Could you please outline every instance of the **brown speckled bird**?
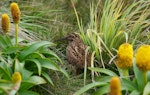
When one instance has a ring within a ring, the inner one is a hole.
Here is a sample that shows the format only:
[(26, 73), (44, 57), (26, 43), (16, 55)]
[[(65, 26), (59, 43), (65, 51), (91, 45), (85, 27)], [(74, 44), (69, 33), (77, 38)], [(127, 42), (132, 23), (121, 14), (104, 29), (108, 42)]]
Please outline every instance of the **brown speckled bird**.
[[(66, 50), (66, 55), (68, 62), (74, 66), (75, 68), (76, 75), (77, 74), (79, 74), (80, 70), (84, 69), (85, 65), (85, 51), (87, 47), (83, 42), (80, 37), (77, 33), (73, 33), (68, 36), (63, 39), (65, 39), (69, 41), (69, 45), (68, 43)], [(91, 57), (91, 53), (88, 52), (86, 56), (87, 56), (86, 60), (87, 62), (87, 66), (90, 66)]]

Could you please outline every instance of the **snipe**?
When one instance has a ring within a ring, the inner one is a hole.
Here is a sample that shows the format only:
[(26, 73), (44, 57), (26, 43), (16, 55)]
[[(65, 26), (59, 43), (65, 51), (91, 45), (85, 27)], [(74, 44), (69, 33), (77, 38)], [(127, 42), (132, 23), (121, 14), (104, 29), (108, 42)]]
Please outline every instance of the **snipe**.
[(83, 42), (80, 37), (77, 33), (73, 33), (64, 38), (62, 39), (69, 41), (69, 42), (66, 49), (66, 55), (68, 62), (74, 66), (75, 68), (75, 69), (76, 74), (80, 74), (79, 73), (82, 68), (83, 70), (85, 66), (85, 58), (87, 62), (87, 66), (90, 66), (91, 57), (91, 53), (87, 53), (86, 58), (85, 57), (85, 51), (87, 47)]

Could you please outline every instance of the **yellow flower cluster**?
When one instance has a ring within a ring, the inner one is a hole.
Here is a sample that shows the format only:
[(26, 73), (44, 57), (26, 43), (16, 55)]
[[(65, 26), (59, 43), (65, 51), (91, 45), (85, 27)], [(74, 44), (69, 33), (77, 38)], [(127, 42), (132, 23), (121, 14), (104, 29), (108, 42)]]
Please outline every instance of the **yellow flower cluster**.
[(20, 73), (19, 72), (15, 72), (12, 76), (12, 80), (14, 84), (15, 83), (21, 82), (22, 78)]
[(11, 3), (10, 7), (13, 20), (15, 24), (18, 24), (20, 20), (20, 17), (21, 13), (17, 3)]
[(110, 94), (108, 95), (122, 95), (121, 89), (121, 85), (120, 80), (118, 77), (112, 77), (111, 81), (110, 82)]
[(10, 26), (10, 20), (8, 15), (6, 14), (2, 14), (1, 25), (2, 29), (5, 34), (8, 32), (9, 32)]
[(119, 68), (124, 69), (128, 69), (126, 68), (132, 67), (133, 63), (132, 64), (133, 56), (133, 49), (131, 45), (127, 43), (125, 43), (121, 45), (118, 50), (116, 64)]
[(150, 70), (150, 45), (145, 45), (141, 46), (137, 51), (136, 56), (136, 63), (139, 69), (143, 71), (147, 71)]

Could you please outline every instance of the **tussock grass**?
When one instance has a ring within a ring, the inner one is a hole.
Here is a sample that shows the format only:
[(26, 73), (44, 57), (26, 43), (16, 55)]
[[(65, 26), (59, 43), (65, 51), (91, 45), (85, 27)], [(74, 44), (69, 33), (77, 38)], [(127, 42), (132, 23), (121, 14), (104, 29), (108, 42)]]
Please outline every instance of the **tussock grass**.
[[(140, 43), (142, 40), (144, 44), (146, 42), (141, 39), (139, 39), (139, 37), (143, 38), (143, 35), (139, 35), (144, 32), (142, 31), (145, 29), (147, 29), (150, 24), (149, 21), (149, 8), (150, 2), (148, 1), (144, 1), (140, 0), (136, 1), (127, 1), (131, 3), (126, 5), (124, 4), (128, 3), (123, 1), (124, 0), (107, 0), (104, 2), (103, 2), (100, 0), (98, 0), (97, 5), (93, 3), (91, 4), (90, 9), (90, 19), (88, 24), (88, 28), (83, 25), (82, 22), (82, 18), (79, 17), (77, 12), (75, 8), (75, 12), (76, 14), (78, 25), (80, 30), (81, 38), (83, 39), (84, 43), (88, 45), (93, 53), (94, 52), (95, 52), (95, 56), (98, 61), (99, 63), (100, 61), (100, 65), (102, 64), (104, 68), (103, 62), (104, 63), (106, 60), (106, 63), (112, 58), (114, 57), (115, 53), (114, 49), (117, 49), (120, 44), (123, 43), (127, 42), (132, 44), (133, 45), (137, 45), (139, 41)], [(99, 7), (102, 6), (103, 6), (103, 8)]]

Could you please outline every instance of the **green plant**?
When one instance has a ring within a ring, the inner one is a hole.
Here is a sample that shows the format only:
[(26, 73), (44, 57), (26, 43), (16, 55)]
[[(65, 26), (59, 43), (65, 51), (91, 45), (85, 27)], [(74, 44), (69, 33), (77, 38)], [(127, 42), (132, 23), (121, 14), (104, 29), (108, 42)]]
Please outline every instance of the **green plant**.
[[(123, 95), (127, 94), (128, 95), (149, 95), (150, 93), (149, 89), (150, 87), (150, 82), (149, 78), (150, 80), (149, 72), (146, 74), (147, 78), (148, 81), (145, 84), (145, 78), (140, 76), (143, 76), (143, 72), (140, 70), (139, 69), (136, 65), (136, 61), (134, 59), (133, 68), (133, 75), (129, 75), (128, 78), (129, 76), (128, 80), (126, 77), (128, 76), (123, 76), (120, 74), (119, 76), (121, 76), (120, 78), (121, 82), (121, 88)], [(110, 70), (101, 68), (96, 68), (96, 67), (94, 68), (88, 68), (91, 70), (97, 72), (99, 72), (103, 75), (101, 76), (95, 77), (95, 82), (88, 84), (83, 87), (79, 90), (74, 93), (74, 95), (79, 95), (93, 88), (95, 88), (95, 93), (94, 91), (92, 95), (104, 95), (110, 92), (110, 81), (113, 76), (118, 76), (116, 73)]]
[(20, 20), (20, 17), (21, 13), (17, 3), (12, 3), (10, 6), (12, 16), (14, 24), (15, 24), (15, 28), (16, 42), (16, 46), (18, 46), (18, 24)]
[[(29, 93), (28, 89), (29, 89), (34, 86), (37, 85), (45, 83), (47, 81), (53, 85), (54, 85), (51, 79), (47, 73), (46, 73), (48, 69), (50, 69), (54, 71), (59, 71), (63, 73), (68, 77), (67, 73), (59, 66), (56, 62), (62, 63), (61, 59), (53, 52), (47, 47), (55, 46), (56, 45), (50, 42), (46, 41), (45, 41), (30, 43), (25, 43), (26, 45), (16, 47), (13, 41), (12, 43), (8, 36), (4, 36), (0, 35), (1, 54), (1, 58), (0, 60), (1, 64), (0, 68), (1, 74), (1, 79), (3, 85), (3, 81), (2, 80), (4, 80), (4, 84), (6, 82), (11, 82), (11, 76), (13, 73), (14, 72), (20, 72), (22, 76), (22, 82), (18, 93)], [(9, 84), (5, 86), (1, 86), (2, 89), (7, 90), (4, 88), (11, 84)]]
[[(110, 91), (109, 88), (109, 82), (112, 76), (119, 76), (117, 74), (112, 71), (107, 69), (99, 68), (93, 67), (95, 68), (88, 68), (91, 70), (96, 72), (100, 72), (100, 73), (105, 75), (101, 76), (98, 76), (95, 80), (95, 81), (86, 85), (74, 93), (74, 95), (80, 95), (85, 92), (89, 90), (89, 89), (96, 88), (96, 91), (92, 94), (97, 95), (104, 95), (104, 94), (109, 92)], [(97, 93), (97, 94), (93, 94), (95, 93)], [(101, 92), (99, 93), (96, 92)]]
[[(17, 11), (19, 11), (14, 9), (13, 11), (15, 11), (13, 15), (19, 15), (19, 18), (18, 16), (17, 21), (14, 21), (16, 26), (15, 28), (16, 32), (15, 41), (14, 43), (14, 39), (10, 39), (8, 35), (5, 33), (7, 35), (2, 36), (1, 34), (0, 37), (0, 47), (1, 45), (0, 54), (0, 94), (14, 95), (17, 93), (23, 95), (21, 94), (28, 95), (30, 94), (35, 95), (40, 95), (36, 92), (30, 91), (30, 88), (36, 85), (44, 84), (44, 83), (48, 82), (54, 86), (54, 85), (50, 77), (46, 72), (49, 70), (55, 71), (59, 71), (62, 72), (68, 79), (68, 75), (66, 71), (59, 66), (64, 64), (62, 62), (61, 60), (50, 48), (54, 46), (55, 46), (55, 44), (51, 42), (46, 41), (42, 41), (28, 42), (28, 41), (24, 39), (18, 38), (18, 24), (20, 16), (20, 11), (19, 14), (18, 14)], [(3, 20), (2, 24), (2, 28), (8, 28), (8, 23), (10, 22), (5, 23)], [(15, 16), (14, 19), (16, 20)], [(4, 30), (3, 30), (4, 32), (6, 31)], [(17, 80), (18, 78), (19, 80), (19, 81)], [(56, 64), (59, 63), (61, 64)], [(19, 74), (19, 78), (18, 76)]]
[[(150, 54), (150, 45), (143, 45), (138, 49), (135, 57), (133, 57), (133, 53), (132, 46), (129, 44), (125, 43), (125, 44), (120, 45), (118, 52), (116, 63), (116, 65), (118, 68), (120, 79), (121, 77), (122, 91), (123, 95), (125, 94), (134, 95), (146, 95), (150, 94), (150, 91), (148, 90), (150, 86), (150, 82), (149, 77), (150, 77), (148, 72), (150, 69), (150, 62), (149, 58)], [(97, 81), (87, 85), (76, 92), (75, 95), (79, 95), (90, 89), (94, 87), (96, 88), (96, 91), (92, 94), (97, 95), (103, 95), (112, 92), (110, 92), (113, 88), (111, 87), (109, 82), (111, 77), (114, 76), (118, 76), (118, 75), (111, 71), (107, 69), (99, 68), (88, 68), (94, 72), (98, 72), (103, 73), (101, 77), (100, 75), (96, 80)], [(130, 71), (133, 70), (132, 72), (132, 76), (131, 73), (129, 76), (128, 72), (129, 68), (131, 68), (132, 66), (133, 63), (133, 67)], [(116, 89), (116, 87), (120, 88), (117, 86), (115, 87), (114, 83), (114, 89)], [(120, 95), (120, 93), (119, 91), (117, 95)], [(122, 71), (120, 70), (121, 68), (122, 70)], [(126, 73), (123, 72), (125, 71)], [(103, 86), (102, 84), (103, 82)]]
[[(90, 89), (95, 89), (94, 95), (103, 95), (107, 93), (109, 93), (109, 83), (111, 76), (118, 76), (118, 71), (119, 73), (121, 78), (123, 94), (128, 93), (126, 94), (139, 95), (142, 93), (146, 93), (149, 83), (148, 81), (146, 86), (142, 84), (141, 81), (145, 81), (144, 80), (143, 78), (138, 78), (143, 75), (136, 70), (134, 65), (132, 70), (131, 68), (132, 74), (134, 71), (135, 75), (131, 75), (132, 76), (131, 80), (125, 79), (124, 80), (125, 76), (124, 76), (119, 68), (116, 69), (112, 64), (111, 66), (107, 63), (112, 62), (114, 62), (109, 60), (112, 59), (112, 60), (116, 57), (115, 54), (114, 50), (119, 47), (122, 43), (127, 42), (132, 44), (133, 48), (137, 48), (136, 46), (142, 43), (146, 43), (143, 39), (139, 39), (143, 37), (143, 36), (141, 32), (145, 29), (150, 25), (149, 20), (149, 12), (150, 12), (149, 8), (150, 2), (141, 0), (135, 1), (130, 2), (130, 4), (124, 5), (124, 1), (122, 0), (107, 0), (103, 2), (99, 0), (96, 6), (92, 4), (91, 5), (90, 16), (90, 20), (89, 25), (87, 31), (85, 31), (83, 24), (82, 26), (82, 21), (79, 17), (75, 8), (74, 6), (74, 8), (77, 19), (78, 24), (80, 31), (80, 35), (86, 45), (88, 45), (95, 56), (95, 57), (97, 61), (95, 62), (99, 64), (98, 66), (103, 66), (103, 70), (102, 68), (97, 68), (97, 65), (92, 63), (91, 68), (89, 68), (92, 72), (96, 72), (100, 73), (100, 76), (93, 81), (92, 83), (86, 85), (76, 92), (75, 91), (74, 95), (79, 95)], [(104, 2), (104, 4), (103, 8), (99, 8), (100, 4), (103, 4)], [(93, 79), (95, 78), (92, 74)], [(114, 75), (114, 70), (116, 71)], [(130, 77), (130, 75), (128, 76), (125, 77)], [(94, 55), (93, 58), (91, 59), (94, 59)], [(139, 86), (139, 83), (136, 82), (140, 82)]]
[[(80, 35), (84, 42), (86, 44), (89, 46), (92, 52), (95, 52), (95, 56), (98, 61), (99, 65), (105, 67), (104, 63), (106, 62), (107, 64), (108, 60), (109, 59), (110, 59), (114, 57), (114, 49), (118, 48), (120, 44), (124, 43), (122, 42), (127, 42), (132, 44), (133, 45), (137, 44), (139, 41), (140, 40), (142, 41), (143, 35), (140, 35), (144, 28), (145, 30), (150, 24), (148, 20), (149, 10), (150, 1), (145, 1), (141, 0), (135, 1), (130, 2), (130, 4), (124, 5), (124, 1), (122, 0), (107, 0), (104, 2), (101, 1), (103, 0), (98, 0), (97, 3), (97, 5), (91, 4), (90, 9), (90, 21), (87, 27), (89, 28), (85, 30), (83, 25), (82, 24), (82, 20), (80, 20), (79, 15), (78, 17), (77, 11), (74, 6), (75, 13), (77, 18), (78, 26), (80, 30)], [(102, 6), (104, 4), (103, 8), (102, 8), (98, 6)]]
[[(109, 93), (110, 93), (110, 84), (109, 82), (111, 77), (114, 76), (120, 76), (121, 80), (122, 87), (122, 91), (123, 95), (125, 94), (134, 95), (146, 95), (150, 94), (150, 91), (148, 90), (150, 86), (150, 79), (149, 81), (150, 75), (149, 77), (150, 63), (149, 57), (150, 55), (150, 46), (148, 45), (143, 45), (138, 49), (135, 57), (132, 57), (133, 55), (132, 51), (133, 53), (132, 46), (129, 44), (125, 43), (125, 44), (120, 45), (118, 52), (116, 63), (117, 68), (118, 66), (119, 75), (118, 75), (112, 71), (107, 69), (101, 68), (88, 68), (94, 72), (100, 72), (101, 76), (100, 75), (97, 79), (96, 77), (96, 82), (91, 83), (85, 86), (76, 92), (75, 91), (75, 95), (79, 95), (90, 89), (94, 87), (96, 88), (95, 93), (94, 91), (93, 95), (103, 95)], [(129, 75), (128, 72), (129, 68), (131, 68), (130, 71), (133, 73)], [(126, 71), (127, 73), (124, 73), (124, 69)], [(133, 68), (130, 67), (132, 67), (131, 65), (133, 64)], [(121, 68), (122, 70), (122, 71), (120, 70)], [(120, 60), (119, 62), (117, 61)], [(130, 62), (125, 62), (128, 61)]]

